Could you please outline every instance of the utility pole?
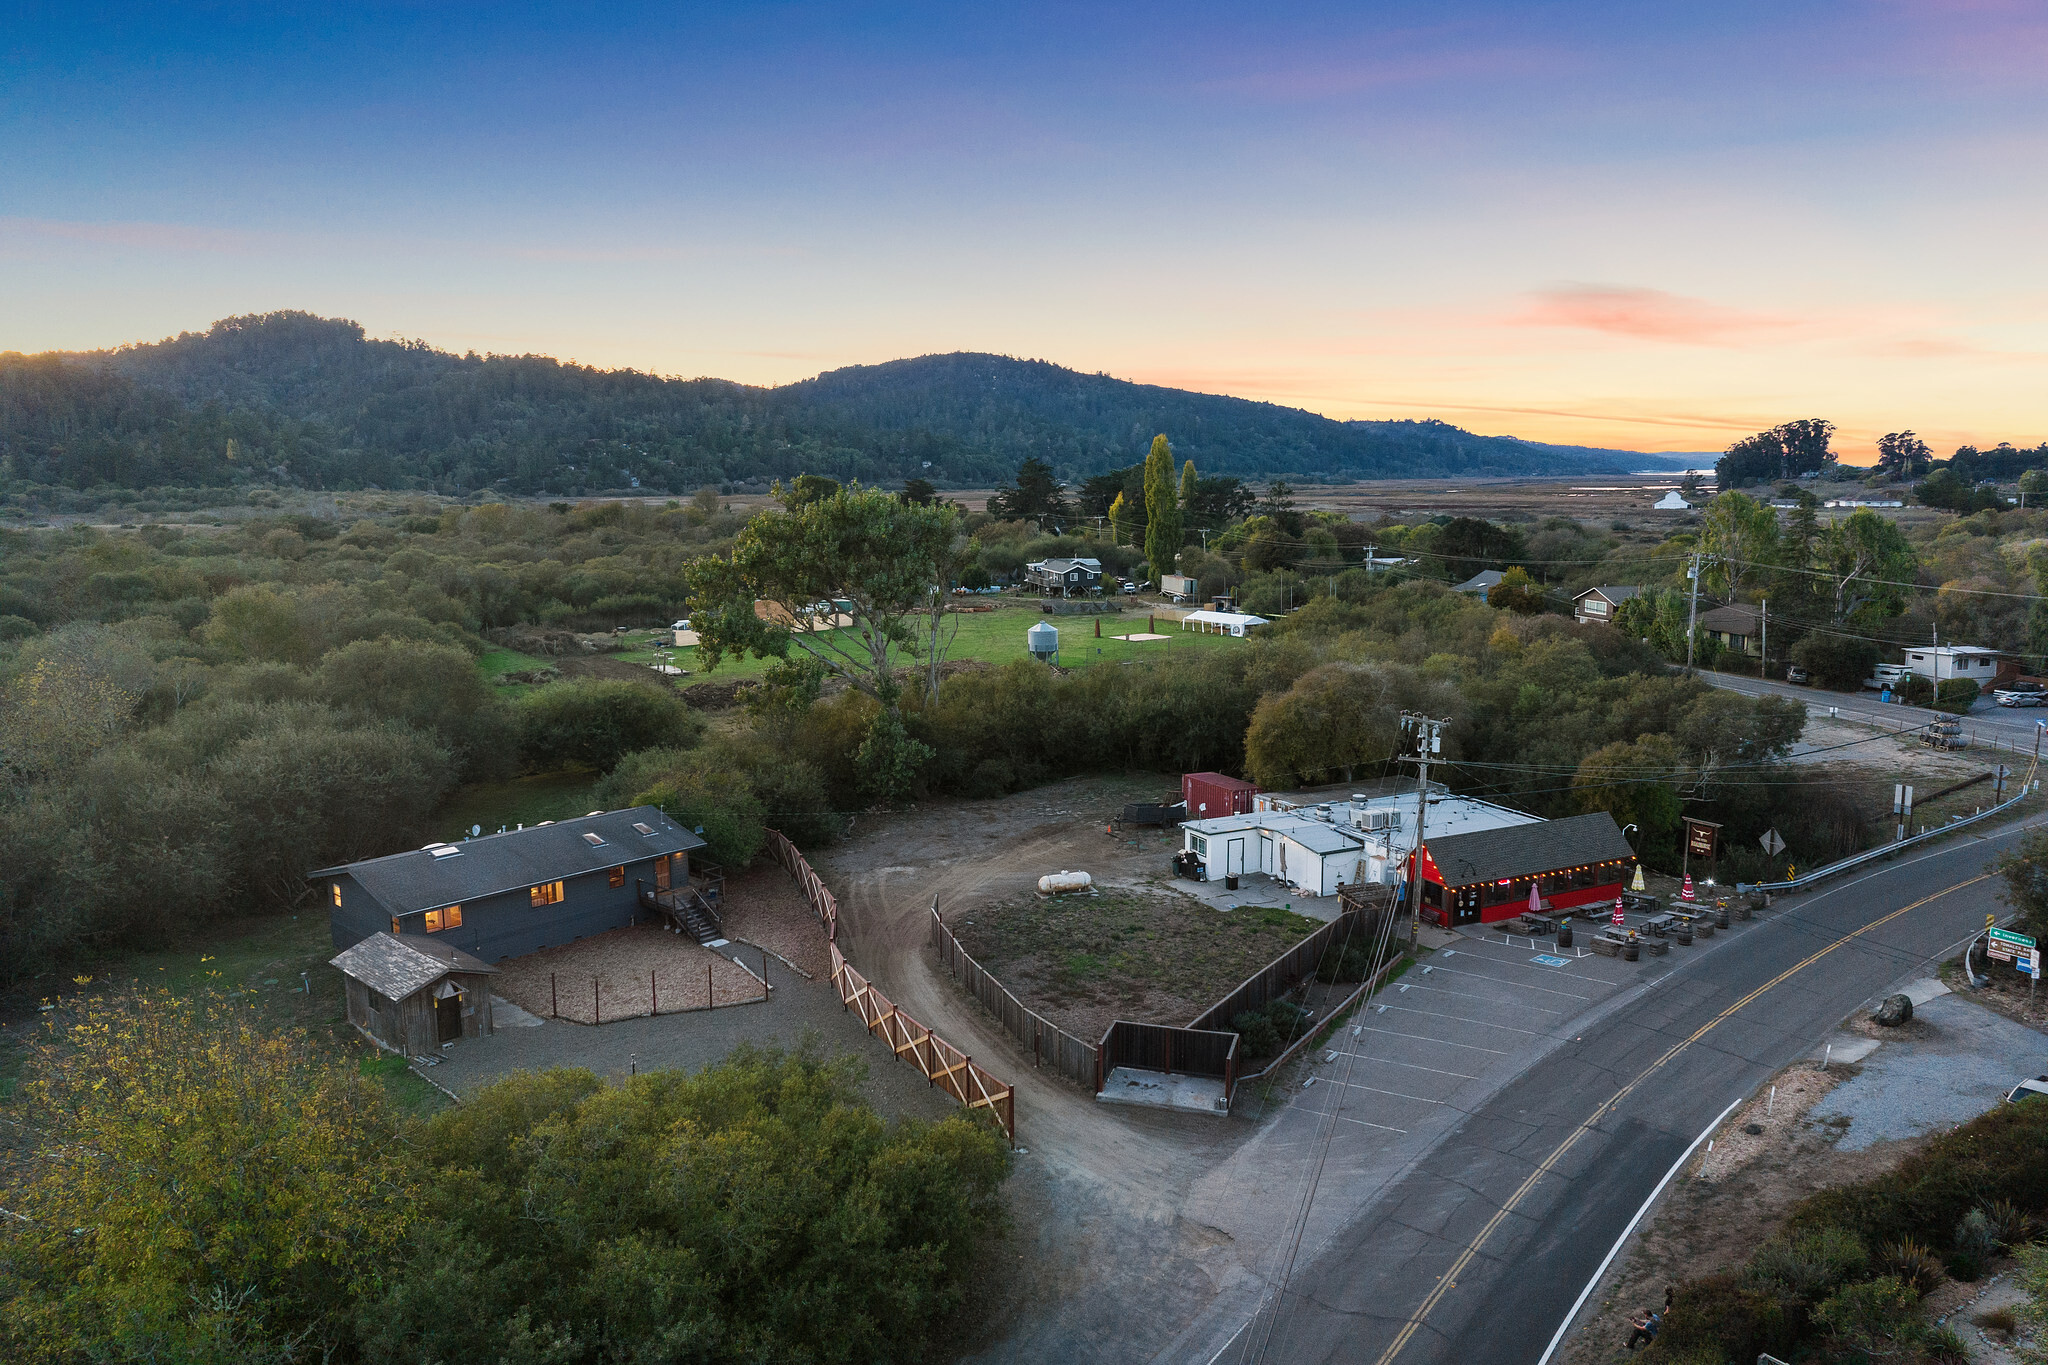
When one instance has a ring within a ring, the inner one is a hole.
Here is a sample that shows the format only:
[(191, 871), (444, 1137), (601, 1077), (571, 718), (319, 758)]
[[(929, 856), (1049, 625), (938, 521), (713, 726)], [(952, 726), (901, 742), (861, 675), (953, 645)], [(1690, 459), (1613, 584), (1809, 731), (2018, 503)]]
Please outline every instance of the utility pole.
[(1428, 769), (1432, 758), (1441, 753), (1441, 729), (1449, 722), (1404, 712), (1401, 721), (1404, 736), (1413, 735), (1416, 748), (1410, 760), (1419, 763), (1416, 833), (1410, 852), (1407, 898), (1411, 916), (1410, 948), (1419, 942), (1420, 859), (1423, 849), (1423, 834), (1428, 792)]
[(1686, 664), (1688, 673), (1694, 672), (1694, 656), (1698, 595), (1701, 572), (1701, 553), (1696, 549), (1693, 554), (1693, 562), (1689, 571), (1691, 586), (1687, 641), (1687, 657)]
[(1760, 677), (1767, 677), (1769, 672), (1768, 651), (1768, 599), (1764, 597), (1761, 601), (1762, 621), (1762, 643), (1761, 647), (1762, 653), (1760, 668)]

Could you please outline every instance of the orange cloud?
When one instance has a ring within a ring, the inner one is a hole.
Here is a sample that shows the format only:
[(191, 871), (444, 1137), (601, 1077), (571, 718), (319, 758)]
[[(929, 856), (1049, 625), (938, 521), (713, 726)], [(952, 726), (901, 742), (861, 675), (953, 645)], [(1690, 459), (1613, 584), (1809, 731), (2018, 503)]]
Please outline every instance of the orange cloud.
[(1641, 339), (1694, 345), (1731, 346), (1762, 334), (1787, 332), (1803, 325), (1792, 318), (1745, 311), (1647, 288), (1587, 284), (1568, 286), (1536, 293), (1529, 308), (1509, 321), (1514, 325), (1585, 329)]

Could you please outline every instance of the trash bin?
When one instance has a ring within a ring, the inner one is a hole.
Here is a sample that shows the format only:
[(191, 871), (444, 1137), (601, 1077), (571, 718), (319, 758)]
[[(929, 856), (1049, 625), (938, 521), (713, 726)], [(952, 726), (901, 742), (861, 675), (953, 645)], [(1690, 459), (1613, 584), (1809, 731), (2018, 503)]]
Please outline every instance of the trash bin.
[(1730, 928), (1730, 910), (1726, 902), (1718, 903), (1715, 917), (1717, 929), (1726, 929)]
[(1225, 885), (1227, 890), (1234, 891), (1239, 889), (1239, 878), (1235, 875), (1227, 875), (1225, 879)]
[(1694, 937), (1693, 931), (1690, 925), (1682, 923), (1675, 931), (1674, 937), (1681, 946), (1689, 946), (1693, 943)]
[(1573, 946), (1573, 931), (1569, 919), (1559, 921), (1557, 928), (1557, 943), (1560, 948), (1569, 948)]
[(1632, 962), (1640, 960), (1640, 945), (1638, 941), (1630, 940), (1624, 944), (1623, 951), (1624, 960)]

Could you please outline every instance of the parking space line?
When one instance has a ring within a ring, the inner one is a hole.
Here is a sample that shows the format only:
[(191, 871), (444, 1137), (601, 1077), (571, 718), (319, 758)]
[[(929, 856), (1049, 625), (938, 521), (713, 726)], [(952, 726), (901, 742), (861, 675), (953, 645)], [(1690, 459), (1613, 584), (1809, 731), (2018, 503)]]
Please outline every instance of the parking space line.
[(1484, 1020), (1473, 1019), (1417, 1009), (1387, 1003), (1377, 1006), (1383, 1010), (1396, 1010), (1445, 1019), (1450, 1021), (1511, 1031), (1534, 1037), (1550, 1036), (1539, 1031), (1528, 1030)]
[(1448, 1105), (1449, 1101), (1416, 1096), (1365, 1085), (1355, 1082), (1329, 1081), (1326, 1083), (1414, 1101), (1428, 1103), (1441, 1106)]
[[(1352, 1118), (1341, 1113), (1333, 1116), (1343, 1121), (1406, 1136), (1408, 1131), (1390, 1126)], [(1315, 1109), (1299, 1101), (1294, 1101), (1288, 1107), (1300, 1109), (1318, 1117), (1334, 1117), (1327, 1112)]]
[(1473, 1075), (1398, 1061), (1361, 1052), (1341, 1052), (1337, 1055), (1352, 1057), (1369, 1062), (1392, 1065), (1465, 1079), (1480, 1079)]
[[(1591, 995), (1494, 977), (1487, 974), (1468, 972), (1458, 969), (1429, 964), (1432, 971), (1469, 976), (1521, 989), (1533, 990), (1585, 1000), (1596, 998)], [(1604, 984), (1617, 984), (1600, 977), (1592, 977)], [(1506, 963), (1502, 965), (1519, 965), (1528, 966), (1529, 964)]]
[[(1403, 981), (1397, 994), (1409, 990), (1423, 990), (1431, 993), (1451, 995), (1455, 998), (1487, 1001), (1492, 998), (1477, 992), (1452, 991), (1441, 988), (1422, 985), (1418, 982)], [(1542, 1012), (1560, 1016), (1567, 1014), (1566, 1010), (1515, 1002), (1495, 1002), (1508, 1009)]]
[(1423, 1035), (1412, 1035), (1398, 1031), (1381, 1029), (1366, 1025), (1357, 1025), (1364, 1030), (1413, 1040), (1478, 1051), (1498, 1056), (1513, 1055), (1505, 1050), (1488, 1048), (1477, 1045)]

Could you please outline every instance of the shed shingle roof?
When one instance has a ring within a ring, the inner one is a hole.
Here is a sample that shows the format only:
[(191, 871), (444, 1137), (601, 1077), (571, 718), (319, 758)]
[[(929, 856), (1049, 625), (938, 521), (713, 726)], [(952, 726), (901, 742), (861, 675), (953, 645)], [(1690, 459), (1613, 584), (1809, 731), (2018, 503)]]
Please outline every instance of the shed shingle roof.
[(1720, 606), (1699, 614), (1698, 624), (1701, 629), (1743, 636), (1754, 634), (1759, 630), (1760, 613), (1757, 608), (1738, 604)]
[(1537, 874), (1616, 859), (1632, 859), (1635, 855), (1610, 813), (1599, 811), (1577, 816), (1425, 840), (1428, 853), (1435, 862), (1445, 886), (1457, 886)]
[[(394, 915), (450, 905), (650, 858), (704, 847), (704, 840), (678, 826), (655, 807), (643, 806), (473, 839), (451, 846), (456, 853), (438, 858), (425, 848), (313, 871), (308, 877), (329, 877), (345, 873)], [(585, 834), (596, 834), (602, 843), (587, 843)]]
[(399, 1001), (453, 972), (497, 974), (498, 969), (448, 944), (417, 936), (396, 936), (381, 930), (332, 958), (330, 964), (391, 1000)]

